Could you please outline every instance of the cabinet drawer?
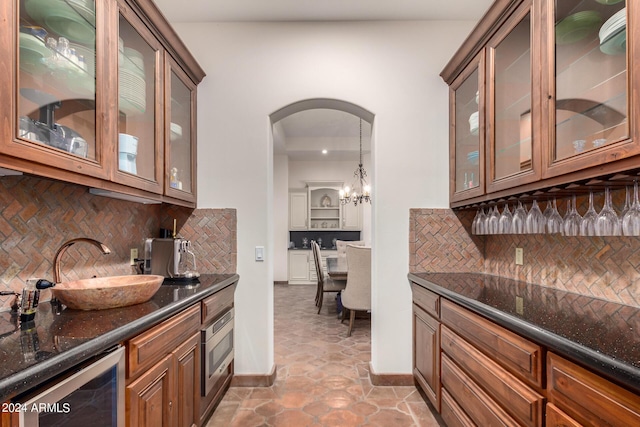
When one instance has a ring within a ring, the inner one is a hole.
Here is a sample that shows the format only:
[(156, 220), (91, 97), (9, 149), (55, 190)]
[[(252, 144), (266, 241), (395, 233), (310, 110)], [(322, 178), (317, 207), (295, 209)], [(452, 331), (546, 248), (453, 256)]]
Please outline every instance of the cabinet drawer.
[(447, 426), (448, 427), (476, 427), (473, 422), (460, 407), (446, 390), (442, 390), (441, 415)]
[(234, 298), (235, 284), (229, 286), (224, 289), (205, 299), (201, 302), (202, 306), (202, 318), (201, 320), (203, 325), (207, 325), (222, 313), (226, 308), (230, 308), (233, 306)]
[(542, 375), (543, 351), (541, 347), (467, 310), (456, 305), (448, 300), (442, 299), (441, 304), (441, 321), (458, 334), (526, 383), (538, 388), (542, 388)]
[(578, 422), (586, 426), (640, 426), (640, 396), (626, 390), (585, 369), (574, 364), (552, 353), (547, 354), (547, 383), (549, 401), (553, 403)]
[(511, 417), (488, 395), (450, 359), (443, 353), (441, 365), (442, 369), (441, 378), (443, 386), (450, 395), (478, 426), (518, 426), (519, 424)]
[(196, 304), (177, 315), (154, 327), (132, 339), (127, 342), (128, 363), (127, 374), (127, 378), (133, 377), (146, 370), (167, 354), (174, 350), (194, 333), (200, 329), (200, 305)]
[(422, 308), (428, 313), (435, 318), (439, 318), (440, 313), (439, 306), (440, 300), (440, 296), (414, 283), (411, 284), (413, 295), (413, 302), (418, 305)]
[(554, 405), (549, 402), (546, 406), (546, 427), (582, 427), (580, 424), (571, 418)]
[(503, 402), (507, 411), (523, 425), (533, 427), (542, 426), (544, 398), (519, 380), (453, 332), (445, 326), (441, 327), (441, 348), (454, 361), (477, 383), (498, 402)]

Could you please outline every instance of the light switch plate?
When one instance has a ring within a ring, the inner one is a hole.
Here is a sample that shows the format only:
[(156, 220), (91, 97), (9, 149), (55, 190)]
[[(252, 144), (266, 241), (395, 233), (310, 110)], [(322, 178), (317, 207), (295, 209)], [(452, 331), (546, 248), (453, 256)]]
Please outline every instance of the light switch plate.
[(523, 248), (516, 248), (515, 257), (515, 264), (518, 265), (523, 265)]
[(256, 246), (255, 249), (255, 261), (264, 261), (264, 246)]

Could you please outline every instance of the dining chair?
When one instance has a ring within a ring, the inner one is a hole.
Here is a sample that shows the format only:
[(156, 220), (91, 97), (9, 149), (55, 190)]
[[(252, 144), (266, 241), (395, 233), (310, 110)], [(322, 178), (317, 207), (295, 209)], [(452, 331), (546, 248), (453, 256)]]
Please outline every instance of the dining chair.
[(317, 277), (316, 305), (318, 306), (318, 314), (320, 313), (323, 304), (324, 294), (328, 292), (332, 292), (339, 293), (345, 289), (346, 283), (344, 282), (334, 281), (329, 278), (324, 276), (324, 272), (322, 266), (322, 259), (319, 245), (314, 240), (311, 243), (315, 264)]
[(357, 241), (349, 241), (337, 240), (336, 243), (337, 256), (338, 258), (342, 258), (346, 257), (346, 249), (347, 245), (351, 244), (352, 245), (364, 246), (364, 241), (361, 240)]
[(347, 245), (346, 249), (346, 253), (348, 265), (347, 283), (345, 289), (341, 295), (343, 309), (342, 322), (346, 319), (346, 308), (350, 313), (349, 327), (347, 336), (351, 336), (356, 311), (367, 311), (371, 310), (371, 248), (367, 247), (352, 245)]

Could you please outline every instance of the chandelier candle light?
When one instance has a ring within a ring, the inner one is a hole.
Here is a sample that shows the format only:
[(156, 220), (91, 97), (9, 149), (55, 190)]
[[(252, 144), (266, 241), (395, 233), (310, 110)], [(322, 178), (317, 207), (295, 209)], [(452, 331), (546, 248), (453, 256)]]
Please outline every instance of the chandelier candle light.
[(360, 134), (359, 138), (360, 146), (360, 159), (358, 167), (354, 173), (354, 180), (351, 188), (346, 186), (338, 192), (341, 204), (347, 204), (352, 202), (356, 206), (365, 202), (371, 203), (371, 196), (370, 198), (371, 189), (366, 180), (367, 174), (363, 166), (362, 155), (362, 119), (360, 119)]

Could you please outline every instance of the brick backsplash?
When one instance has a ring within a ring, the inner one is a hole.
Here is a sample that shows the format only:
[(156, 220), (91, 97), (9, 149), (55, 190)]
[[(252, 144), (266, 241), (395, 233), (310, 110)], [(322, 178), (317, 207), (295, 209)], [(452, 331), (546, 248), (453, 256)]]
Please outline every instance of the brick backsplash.
[[(640, 237), (572, 237), (557, 235), (512, 235), (472, 236), (470, 230), (475, 211), (442, 209), (410, 209), (410, 272), (482, 272), (493, 274), (634, 306), (640, 306)], [(524, 248), (524, 266), (515, 266), (515, 247)], [(614, 202), (617, 212), (621, 211), (624, 201), (624, 191), (614, 193)], [(583, 195), (578, 198), (579, 212), (583, 215), (587, 209), (587, 196)], [(561, 215), (565, 214), (566, 200), (558, 200), (558, 207)], [(602, 206), (602, 197), (599, 193), (595, 199), (595, 208), (598, 212)], [(541, 202), (541, 209), (545, 209), (545, 204)]]
[(450, 209), (410, 209), (409, 254), (410, 272), (477, 272), (483, 270), (484, 237), (474, 236), (467, 232), (470, 228), (473, 217), (467, 214), (458, 216)]
[[(47, 179), (28, 176), (0, 177), (0, 290), (20, 292), (29, 277), (53, 279), (53, 258), (58, 247), (64, 242), (76, 237), (90, 237), (102, 242), (111, 249), (112, 254), (104, 255), (92, 245), (81, 243), (72, 246), (63, 256), (61, 264), (62, 279), (71, 280), (99, 275), (104, 276), (136, 273), (129, 263), (130, 248), (137, 248), (142, 257), (144, 238), (157, 236), (160, 228), (173, 228), (173, 218), (177, 219), (179, 236), (192, 240), (200, 273), (232, 273), (236, 271), (236, 213), (234, 209), (191, 209), (162, 205), (146, 205), (91, 195), (86, 187)], [(8, 309), (12, 298), (0, 296), (0, 311)], [(42, 295), (43, 301), (51, 297), (46, 290)]]

